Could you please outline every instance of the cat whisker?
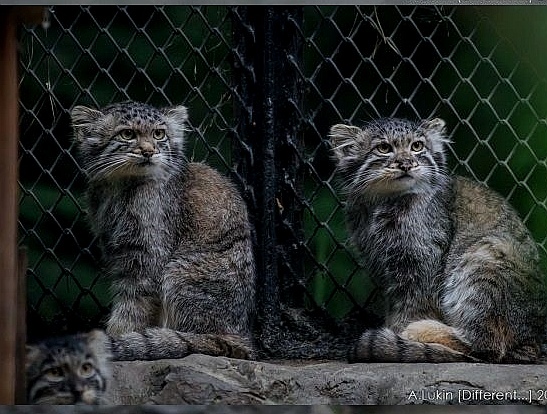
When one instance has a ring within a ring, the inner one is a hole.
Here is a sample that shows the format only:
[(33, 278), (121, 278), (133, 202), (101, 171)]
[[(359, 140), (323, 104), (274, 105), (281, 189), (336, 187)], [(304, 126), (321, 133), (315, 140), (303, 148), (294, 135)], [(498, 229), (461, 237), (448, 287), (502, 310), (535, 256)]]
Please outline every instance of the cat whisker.
[(93, 179), (100, 179), (112, 174), (123, 167), (127, 166), (127, 157), (125, 156), (108, 154), (109, 155), (104, 155), (93, 161), (86, 169), (88, 176)]
[(182, 171), (187, 163), (184, 161), (171, 157), (164, 157), (160, 159), (160, 165), (164, 168), (169, 171), (174, 172)]
[(116, 157), (102, 157), (102, 159), (98, 159), (94, 161), (89, 165), (88, 170), (91, 173), (98, 171), (102, 169), (109, 168), (112, 166), (121, 164), (126, 162), (126, 158)]

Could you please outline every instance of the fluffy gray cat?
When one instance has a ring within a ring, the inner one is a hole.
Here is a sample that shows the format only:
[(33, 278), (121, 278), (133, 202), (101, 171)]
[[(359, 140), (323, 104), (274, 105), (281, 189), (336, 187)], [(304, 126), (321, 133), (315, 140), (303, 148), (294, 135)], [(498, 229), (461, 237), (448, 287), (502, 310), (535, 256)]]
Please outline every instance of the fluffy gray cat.
[(361, 254), (364, 265), (383, 292), (387, 302), (385, 328), (365, 331), (351, 352), (351, 361), (480, 361), (529, 363), (537, 361), (545, 322), (545, 289), (543, 276), (539, 268), (537, 247), (518, 215), (504, 199), (483, 185), (468, 179), (447, 174), (445, 162), (445, 122), (439, 118), (418, 123), (400, 119), (379, 119), (361, 128), (349, 125), (334, 125), (330, 131), (331, 143), (347, 199), (346, 212), (350, 240)]
[(251, 229), (245, 203), (232, 182), (205, 164), (188, 162), (183, 153), (187, 109), (183, 106), (161, 109), (137, 102), (124, 102), (111, 105), (99, 110), (78, 105), (70, 112), (81, 163), (87, 175), (88, 220), (100, 246), (106, 274), (111, 278), (114, 300), (106, 331), (113, 338), (112, 351), (115, 359), (152, 359), (182, 357), (192, 352), (246, 358), (253, 356), (251, 327), (255, 308), (255, 269), (251, 238)]

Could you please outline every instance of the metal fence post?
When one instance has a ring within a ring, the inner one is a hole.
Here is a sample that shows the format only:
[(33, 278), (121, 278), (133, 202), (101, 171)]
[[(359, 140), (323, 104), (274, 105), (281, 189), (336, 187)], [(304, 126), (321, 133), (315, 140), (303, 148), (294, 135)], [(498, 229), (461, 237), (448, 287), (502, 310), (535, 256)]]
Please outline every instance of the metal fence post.
[(234, 49), (234, 93), (237, 123), (236, 157), (242, 157), (238, 162), (238, 173), (244, 176), (248, 185), (245, 194), (250, 206), (256, 229), (256, 251), (258, 278), (259, 325), (263, 335), (273, 326), (279, 324), (281, 291), (292, 283), (292, 278), (302, 276), (301, 260), (296, 255), (301, 238), (301, 212), (296, 206), (296, 194), (299, 190), (299, 183), (295, 176), (298, 170), (297, 155), (299, 148), (298, 131), (300, 123), (299, 114), (302, 87), (296, 68), (301, 57), (301, 42), (298, 36), (298, 30), (302, 20), (302, 7), (249, 7), (243, 6), (232, 9)]

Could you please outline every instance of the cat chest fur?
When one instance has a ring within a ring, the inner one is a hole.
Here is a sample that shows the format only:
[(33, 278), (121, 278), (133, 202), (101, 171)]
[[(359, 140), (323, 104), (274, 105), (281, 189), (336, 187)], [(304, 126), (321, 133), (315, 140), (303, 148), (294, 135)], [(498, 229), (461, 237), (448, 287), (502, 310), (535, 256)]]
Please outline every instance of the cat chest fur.
[(361, 214), (365, 211), (366, 221), (359, 232), (354, 233), (355, 240), (363, 253), (364, 258), (372, 272), (372, 276), (381, 283), (404, 286), (410, 283), (422, 286), (427, 290), (431, 290), (431, 284), (443, 271), (446, 253), (449, 247), (452, 229), (450, 219), (439, 220), (438, 217), (448, 217), (448, 214), (438, 214), (447, 210), (446, 194), (438, 193), (428, 197), (409, 195), (395, 199), (386, 199), (362, 208), (355, 214)]
[(175, 235), (172, 230), (177, 228), (170, 222), (176, 215), (175, 210), (176, 206), (165, 204), (166, 194), (169, 190), (167, 185), (159, 186), (154, 183), (145, 183), (128, 185), (122, 183), (112, 186), (107, 186), (90, 191), (90, 210), (104, 252), (121, 253), (126, 249), (141, 250), (152, 253), (154, 257), (162, 257), (168, 255), (174, 243)]

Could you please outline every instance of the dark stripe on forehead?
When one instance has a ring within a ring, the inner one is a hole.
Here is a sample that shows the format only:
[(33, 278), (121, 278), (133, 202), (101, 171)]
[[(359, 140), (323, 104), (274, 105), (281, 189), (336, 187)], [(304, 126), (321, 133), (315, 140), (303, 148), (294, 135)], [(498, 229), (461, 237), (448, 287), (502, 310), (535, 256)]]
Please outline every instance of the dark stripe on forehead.
[(419, 126), (414, 122), (402, 119), (380, 119), (374, 121), (367, 125), (366, 129), (374, 135), (389, 137), (413, 136), (422, 135)]
[(107, 106), (102, 111), (107, 114), (113, 114), (122, 121), (136, 121), (139, 123), (143, 121), (150, 122), (157, 122), (163, 119), (163, 115), (161, 111), (152, 106), (143, 103), (127, 102), (123, 102)]
[(364, 126), (368, 129), (376, 129), (380, 131), (389, 132), (416, 131), (420, 128), (417, 123), (409, 120), (396, 118), (381, 118), (373, 121)]
[(144, 103), (139, 102), (127, 101), (115, 103), (108, 105), (101, 109), (101, 111), (106, 113), (119, 112), (126, 112), (137, 109), (144, 110), (155, 110), (155, 107)]
[(379, 143), (383, 142), (387, 142), (392, 145), (399, 147), (408, 147), (418, 139), (422, 139), (430, 151), (433, 150), (431, 144), (431, 140), (427, 135), (426, 131), (418, 123), (403, 119), (387, 118), (372, 121), (364, 127), (373, 147)]

